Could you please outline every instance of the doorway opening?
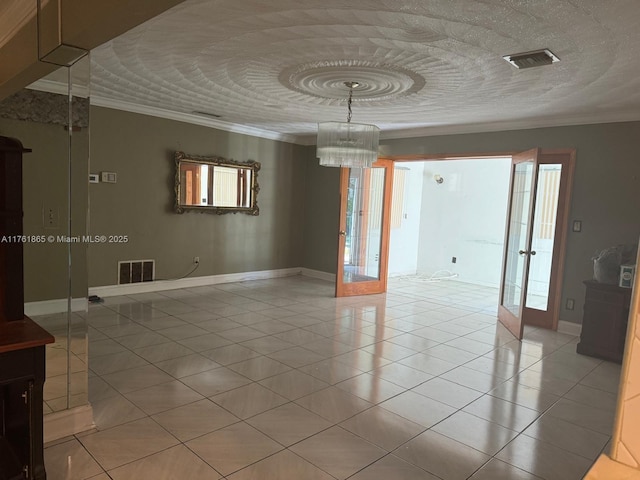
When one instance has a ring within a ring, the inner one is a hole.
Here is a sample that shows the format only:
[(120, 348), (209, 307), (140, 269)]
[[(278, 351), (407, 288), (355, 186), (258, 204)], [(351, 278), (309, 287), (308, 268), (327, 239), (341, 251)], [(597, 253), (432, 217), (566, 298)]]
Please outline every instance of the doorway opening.
[(432, 290), (435, 297), (451, 300), (459, 294), (455, 302), (459, 307), (494, 315), (498, 311), (500, 319), (521, 339), (523, 324), (556, 329), (560, 303), (560, 290), (570, 186), (575, 156), (573, 151), (542, 151), (536, 149), (517, 155), (509, 156), (436, 160), (395, 161), (390, 224), (389, 276), (391, 282), (412, 281)]
[(389, 282), (395, 285), (410, 285), (421, 290), (435, 301), (442, 301), (461, 309), (467, 309), (495, 316), (497, 311), (504, 245), (505, 221), (508, 206), (511, 159), (507, 157), (485, 158), (396, 162), (394, 171), (389, 260)]

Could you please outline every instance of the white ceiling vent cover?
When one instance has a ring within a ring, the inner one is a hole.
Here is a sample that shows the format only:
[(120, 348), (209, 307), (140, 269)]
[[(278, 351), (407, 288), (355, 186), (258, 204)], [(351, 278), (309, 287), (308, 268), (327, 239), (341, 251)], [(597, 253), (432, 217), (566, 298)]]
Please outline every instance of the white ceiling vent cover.
[(543, 49), (539, 50), (509, 55), (505, 55), (503, 58), (508, 62), (518, 69), (522, 69), (538, 67), (558, 62), (560, 59), (548, 49)]

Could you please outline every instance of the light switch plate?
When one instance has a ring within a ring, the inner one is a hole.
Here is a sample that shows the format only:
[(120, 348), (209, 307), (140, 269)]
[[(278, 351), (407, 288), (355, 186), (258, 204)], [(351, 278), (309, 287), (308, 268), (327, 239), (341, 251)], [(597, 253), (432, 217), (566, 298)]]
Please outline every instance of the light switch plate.
[(578, 220), (576, 220), (573, 222), (573, 226), (572, 228), (573, 232), (581, 232), (582, 222)]
[(91, 173), (89, 175), (89, 183), (98, 183), (100, 182), (100, 178), (99, 174)]
[(117, 174), (114, 172), (101, 172), (101, 181), (104, 183), (117, 183)]

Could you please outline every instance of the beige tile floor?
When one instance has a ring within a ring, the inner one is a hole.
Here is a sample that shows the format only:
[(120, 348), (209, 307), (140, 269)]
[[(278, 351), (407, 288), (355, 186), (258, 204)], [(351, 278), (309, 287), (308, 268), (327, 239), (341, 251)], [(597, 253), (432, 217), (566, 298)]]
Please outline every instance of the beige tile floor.
[(410, 278), (390, 279), (389, 294), (335, 300), (331, 283), (299, 276), (110, 298), (89, 310), (89, 397), (95, 411), (96, 430), (49, 444), (45, 452), (49, 480), (70, 479), (162, 480), (166, 479), (293, 480), (392, 480), (580, 480), (598, 455), (607, 448), (612, 426), (620, 366), (575, 353), (576, 337), (530, 328), (520, 343), (495, 322), (497, 290), (451, 281), (434, 284)]

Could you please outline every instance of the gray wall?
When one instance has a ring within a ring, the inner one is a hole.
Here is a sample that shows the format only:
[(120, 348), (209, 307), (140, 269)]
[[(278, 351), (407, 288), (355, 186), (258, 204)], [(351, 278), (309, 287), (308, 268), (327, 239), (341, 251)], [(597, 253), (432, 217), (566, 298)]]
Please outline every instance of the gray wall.
[[(117, 171), (119, 183), (90, 185), (90, 234), (129, 235), (127, 244), (92, 244), (88, 251), (88, 283), (82, 246), (75, 246), (74, 291), (81, 297), (88, 286), (117, 284), (117, 260), (156, 259), (158, 278), (175, 278), (189, 272), (194, 255), (202, 258), (196, 276), (302, 266), (335, 274), (336, 267), (339, 194), (339, 169), (318, 167), (314, 147), (304, 147), (114, 110), (91, 107), (91, 172)], [(577, 160), (569, 222), (582, 219), (583, 233), (569, 232), (563, 291), (563, 307), (567, 297), (576, 299), (576, 311), (561, 310), (561, 319), (580, 323), (584, 290), (582, 281), (592, 277), (592, 256), (602, 248), (622, 243), (637, 243), (640, 232), (637, 210), (640, 205), (640, 163), (637, 159), (640, 122), (622, 123), (390, 140), (382, 141), (385, 155), (454, 153), (523, 150), (537, 146), (544, 148), (577, 148)], [(239, 160), (260, 160), (260, 216), (235, 215), (221, 216), (193, 213), (173, 214), (174, 167), (172, 157), (174, 150), (203, 155), (218, 155)], [(17, 137), (35, 151), (26, 157), (24, 178), (25, 198), (25, 234), (64, 234), (67, 189), (66, 174), (66, 134), (61, 126), (0, 119), (0, 134)], [(66, 297), (66, 245), (57, 243), (52, 245), (25, 245), (25, 282), (27, 302)], [(86, 168), (74, 166), (74, 233), (82, 233), (86, 198)], [(42, 226), (43, 205), (54, 205), (60, 210), (60, 228), (53, 232)], [(87, 141), (86, 132), (75, 136), (78, 147)]]
[[(577, 158), (569, 222), (582, 220), (582, 233), (568, 233), (563, 292), (561, 319), (581, 324), (584, 293), (583, 280), (592, 278), (592, 258), (596, 252), (610, 246), (625, 243), (637, 244), (640, 233), (640, 219), (637, 214), (640, 203), (640, 162), (638, 158), (640, 143), (640, 122), (620, 123), (563, 127), (389, 140), (381, 141), (384, 155), (393, 155), (514, 151), (521, 151), (535, 147), (550, 148), (577, 148)], [(327, 236), (326, 229), (337, 226), (337, 209), (333, 208), (333, 217), (327, 212), (305, 228), (305, 255), (305, 263), (311, 258), (315, 261), (304, 265), (328, 272), (335, 272), (335, 242), (321, 242), (314, 239)], [(317, 211), (323, 204), (329, 209), (333, 194), (338, 188), (337, 176), (318, 176), (310, 174), (320, 167), (311, 166), (307, 178), (307, 209)], [(564, 308), (566, 298), (576, 299), (576, 309), (570, 312)], [(309, 162), (315, 164), (313, 152), (308, 151)]]
[[(0, 135), (18, 138), (26, 148), (32, 149), (32, 153), (26, 153), (23, 158), (23, 232), (29, 236), (58, 236), (67, 234), (69, 136), (63, 125), (39, 123), (0, 118)], [(67, 298), (68, 288), (68, 260), (67, 243), (55, 241), (43, 243), (24, 243), (24, 268), (25, 302)], [(87, 163), (88, 141), (87, 129), (83, 128), (81, 132), (75, 132), (73, 136), (73, 161), (72, 176), (74, 180), (72, 188), (72, 235), (86, 234), (87, 202)], [(87, 277), (86, 246), (82, 244), (72, 244), (72, 297), (85, 298), (87, 291)], [(44, 228), (43, 211), (45, 207), (54, 209), (58, 213), (57, 224), (54, 228)]]
[[(117, 285), (117, 262), (123, 260), (156, 259), (156, 279), (179, 278), (191, 270), (194, 256), (200, 256), (200, 268), (190, 276), (196, 276), (297, 267), (302, 266), (302, 256), (305, 192), (304, 188), (306, 167), (304, 147), (163, 119), (92, 106), (91, 115), (91, 172), (117, 172), (117, 184), (90, 184), (90, 231), (92, 235), (128, 235), (130, 242), (117, 244), (92, 244), (89, 248), (89, 286)], [(240, 161), (255, 160), (262, 163), (258, 176), (260, 216), (255, 217), (243, 214), (217, 215), (189, 212), (182, 214), (174, 213), (174, 168), (173, 153), (177, 150), (196, 155), (216, 155)]]
[(330, 273), (335, 273), (337, 265), (340, 195), (340, 168), (326, 167), (319, 166), (315, 155), (316, 147), (306, 147), (307, 168), (305, 190), (304, 248), (304, 267)]

